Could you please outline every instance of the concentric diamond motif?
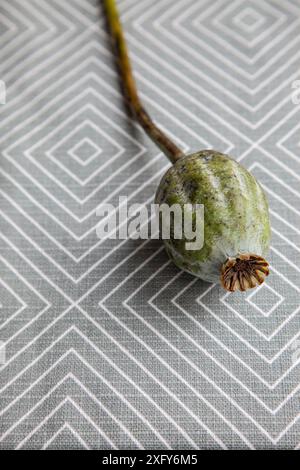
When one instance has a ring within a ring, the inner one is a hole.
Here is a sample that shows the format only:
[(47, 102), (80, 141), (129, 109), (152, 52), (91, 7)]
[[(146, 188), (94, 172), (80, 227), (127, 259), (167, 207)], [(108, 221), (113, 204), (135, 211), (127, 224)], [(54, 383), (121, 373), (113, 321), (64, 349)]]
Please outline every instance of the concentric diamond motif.
[(254, 7), (249, 6), (249, 2), (243, 2), (230, 2), (220, 11), (210, 10), (210, 15), (204, 18), (202, 12), (196, 16), (193, 22), (197, 29), (203, 31), (203, 28), (210, 32), (212, 29), (228, 41), (231, 47), (240, 53), (244, 53), (248, 60), (252, 57), (253, 60), (260, 52), (260, 47), (265, 38), (275, 33), (278, 29), (286, 20), (284, 16), (279, 14), (278, 10), (269, 5), (267, 9), (262, 1)]
[(246, 300), (249, 303), (261, 312), (265, 316), (267, 317), (283, 302), (284, 298), (280, 295), (271, 287), (265, 283), (259, 288), (254, 290), (249, 296)]
[[(106, 179), (104, 175), (110, 174), (109, 170), (113, 162), (122, 154), (123, 150), (121, 146), (114, 140), (110, 138), (108, 134), (102, 130), (102, 126), (96, 118), (95, 113), (91, 110), (88, 118), (77, 124), (79, 118), (74, 117), (69, 123), (62, 127), (61, 131), (54, 146), (47, 151), (47, 155), (55, 165), (51, 165), (51, 172), (64, 180), (64, 184), (69, 185), (68, 176), (75, 180), (77, 184), (73, 191), (79, 186), (84, 186), (93, 179), (97, 181)], [(102, 154), (102, 148), (105, 153), (105, 161), (101, 161), (97, 158)], [(101, 171), (102, 177), (98, 176)]]
[(233, 22), (239, 27), (243, 30), (245, 30), (250, 33), (254, 32), (256, 30), (265, 23), (265, 21), (264, 17), (251, 8), (247, 8), (233, 18)]
[(86, 165), (92, 161), (102, 153), (102, 150), (88, 138), (85, 138), (80, 141), (72, 148), (69, 151), (69, 153), (79, 164)]

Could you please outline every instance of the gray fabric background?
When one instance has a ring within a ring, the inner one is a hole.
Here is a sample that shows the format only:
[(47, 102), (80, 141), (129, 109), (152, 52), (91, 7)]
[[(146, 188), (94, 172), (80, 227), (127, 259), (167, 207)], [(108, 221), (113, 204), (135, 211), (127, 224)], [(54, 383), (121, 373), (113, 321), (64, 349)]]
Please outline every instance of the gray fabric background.
[(141, 96), (154, 118), (188, 151), (211, 147), (228, 152), (252, 170), (261, 181), (270, 199), (273, 234), (271, 254), (272, 273), (261, 289), (243, 294), (227, 295), (223, 290), (178, 271), (168, 260), (159, 241), (99, 240), (96, 235), (96, 207), (103, 201), (115, 203), (126, 194), (131, 202), (150, 203), (159, 180), (169, 163), (126, 114), (100, 4), (97, 0), (1, 0), (0, 15), (1, 75), (7, 86), (7, 103), (0, 105), (0, 210), (0, 340), (6, 345), (6, 361), (0, 372), (0, 448), (80, 448), (216, 449), (223, 448), (296, 448), (300, 447), (299, 342), (300, 311), (299, 130), (300, 107), (292, 103), (292, 81), (300, 78), (300, 0), (233, 1), (219, 0), (119, 0)]

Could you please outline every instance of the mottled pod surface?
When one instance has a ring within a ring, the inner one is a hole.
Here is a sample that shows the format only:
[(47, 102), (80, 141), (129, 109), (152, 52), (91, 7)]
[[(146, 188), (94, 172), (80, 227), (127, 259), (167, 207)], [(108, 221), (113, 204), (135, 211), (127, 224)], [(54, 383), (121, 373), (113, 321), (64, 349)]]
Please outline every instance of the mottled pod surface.
[(270, 241), (270, 227), (268, 201), (262, 188), (253, 175), (231, 157), (213, 150), (205, 150), (181, 158), (166, 172), (161, 181), (156, 194), (155, 201), (158, 205), (164, 203), (169, 205), (178, 204), (183, 205), (188, 203), (204, 205), (204, 245), (200, 250), (186, 250), (186, 238), (176, 239), (171, 235), (170, 239), (164, 240), (165, 246), (169, 256), (178, 267), (207, 281), (220, 282), (220, 273), (223, 265), (227, 260), (245, 254), (253, 253), (259, 256), (265, 256), (268, 252)]

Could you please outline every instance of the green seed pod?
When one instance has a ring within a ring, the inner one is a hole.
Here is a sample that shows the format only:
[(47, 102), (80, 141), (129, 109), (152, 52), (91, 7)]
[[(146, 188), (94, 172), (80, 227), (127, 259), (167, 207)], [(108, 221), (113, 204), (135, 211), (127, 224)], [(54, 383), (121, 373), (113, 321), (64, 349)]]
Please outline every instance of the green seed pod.
[(268, 252), (271, 237), (268, 204), (264, 191), (252, 174), (234, 160), (228, 156), (213, 150), (205, 150), (178, 159), (162, 178), (155, 197), (155, 202), (160, 205), (164, 203), (168, 205), (179, 204), (183, 207), (187, 203), (204, 205), (204, 244), (200, 250), (186, 250), (186, 239), (175, 239), (172, 235), (172, 229), (170, 239), (164, 240), (167, 252), (170, 257), (179, 268), (210, 282), (220, 282), (225, 289), (230, 291), (245, 290), (263, 282), (268, 273), (268, 264), (263, 258)]

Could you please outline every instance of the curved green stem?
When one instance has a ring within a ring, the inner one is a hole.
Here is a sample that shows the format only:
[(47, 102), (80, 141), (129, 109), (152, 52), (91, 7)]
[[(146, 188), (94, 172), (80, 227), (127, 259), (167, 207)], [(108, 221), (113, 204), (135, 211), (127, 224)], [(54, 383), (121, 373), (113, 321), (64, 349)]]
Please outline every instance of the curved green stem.
[(131, 109), (136, 119), (149, 136), (154, 142), (165, 154), (169, 158), (172, 163), (174, 163), (184, 155), (183, 151), (167, 136), (163, 133), (161, 129), (157, 127), (141, 103), (137, 90), (127, 49), (126, 41), (123, 32), (115, 0), (104, 0), (104, 7), (105, 5), (107, 19), (111, 34), (115, 47), (118, 62), (124, 91), (129, 103)]

